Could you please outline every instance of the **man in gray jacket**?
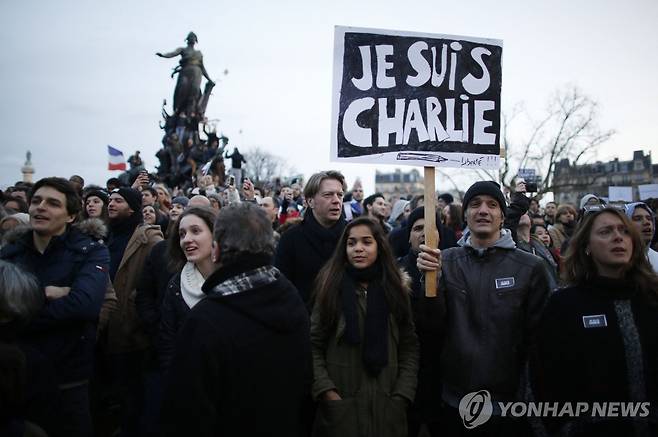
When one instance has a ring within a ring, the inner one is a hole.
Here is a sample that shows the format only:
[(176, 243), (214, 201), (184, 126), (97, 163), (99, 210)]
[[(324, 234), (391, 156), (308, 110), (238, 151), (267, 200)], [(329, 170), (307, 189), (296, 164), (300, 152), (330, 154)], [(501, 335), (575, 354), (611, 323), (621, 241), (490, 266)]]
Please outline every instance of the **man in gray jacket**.
[[(424, 324), (424, 332), (437, 337), (435, 342), (423, 341), (425, 345), (443, 344), (440, 369), (442, 385), (441, 395), (445, 407), (437, 418), (440, 430), (446, 435), (459, 436), (475, 426), (487, 435), (524, 435), (528, 433), (525, 421), (501, 417), (497, 402), (521, 400), (521, 379), (527, 350), (549, 292), (548, 278), (539, 258), (516, 248), (510, 231), (503, 228), (505, 213), (505, 199), (497, 183), (482, 180), (472, 185), (464, 196), (465, 215), (468, 231), (458, 243), (460, 247), (442, 251), (422, 245), (417, 264), (420, 271), (439, 270), (439, 297), (422, 299), (418, 324)], [(482, 407), (486, 404), (493, 406), (492, 417), (483, 424)], [(471, 395), (478, 392), (482, 403), (470, 405)]]

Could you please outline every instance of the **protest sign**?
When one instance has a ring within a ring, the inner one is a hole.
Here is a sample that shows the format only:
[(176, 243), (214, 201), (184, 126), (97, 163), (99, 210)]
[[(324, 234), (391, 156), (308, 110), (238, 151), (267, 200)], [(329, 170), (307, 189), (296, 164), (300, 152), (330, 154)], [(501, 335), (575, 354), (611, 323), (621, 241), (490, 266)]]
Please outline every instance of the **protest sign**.
[(500, 164), (500, 126), (502, 41), (498, 40), (458, 36), (344, 27), (336, 26), (335, 33), (331, 153), (331, 161), (380, 164), (402, 164), (437, 167), (478, 168), (496, 169)]
[(652, 198), (658, 198), (658, 184), (644, 184), (638, 186), (640, 200), (646, 200)]
[(609, 186), (609, 201), (616, 201), (633, 202), (633, 192), (632, 187), (628, 186)]

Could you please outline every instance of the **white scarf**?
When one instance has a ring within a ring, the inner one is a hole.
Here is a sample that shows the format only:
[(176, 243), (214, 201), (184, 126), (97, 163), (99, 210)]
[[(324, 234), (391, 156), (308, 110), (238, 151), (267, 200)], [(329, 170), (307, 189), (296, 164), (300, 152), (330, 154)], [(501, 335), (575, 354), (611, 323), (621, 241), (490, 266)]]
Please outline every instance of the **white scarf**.
[(197, 303), (205, 297), (205, 295), (202, 290), (202, 286), (205, 281), (201, 273), (193, 262), (187, 262), (183, 268), (181, 274), (180, 286), (183, 299), (190, 309), (194, 307)]

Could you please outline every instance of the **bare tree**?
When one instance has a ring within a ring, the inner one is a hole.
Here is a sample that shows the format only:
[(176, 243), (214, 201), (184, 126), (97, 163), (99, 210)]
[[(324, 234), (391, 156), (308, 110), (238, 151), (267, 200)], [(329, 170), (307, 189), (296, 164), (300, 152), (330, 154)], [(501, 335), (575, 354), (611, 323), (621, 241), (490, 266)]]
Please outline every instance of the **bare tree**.
[(509, 114), (503, 114), (501, 122), (501, 145), (507, 154), (497, 175), (493, 172), (480, 170), (480, 177), (497, 180), (510, 188), (519, 168), (534, 167), (542, 177), (539, 195), (553, 190), (555, 187), (553, 183), (556, 164), (566, 158), (573, 164), (581, 163), (593, 156), (598, 146), (608, 140), (614, 134), (614, 130), (602, 130), (598, 124), (598, 103), (575, 86), (570, 86), (565, 89), (556, 91), (550, 99), (543, 117), (530, 123), (531, 129), (517, 141), (510, 138), (514, 132), (519, 115), (528, 113), (518, 104)]
[(275, 178), (287, 173), (289, 169), (284, 159), (258, 147), (245, 153), (245, 158), (247, 162), (245, 166), (246, 173), (252, 180), (255, 184), (262, 184), (270, 181)]

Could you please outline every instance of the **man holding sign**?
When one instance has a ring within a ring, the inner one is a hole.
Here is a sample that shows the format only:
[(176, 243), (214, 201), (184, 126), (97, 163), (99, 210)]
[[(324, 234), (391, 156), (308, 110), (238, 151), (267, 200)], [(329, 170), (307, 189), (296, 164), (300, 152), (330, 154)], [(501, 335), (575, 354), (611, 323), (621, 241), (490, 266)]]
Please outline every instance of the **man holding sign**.
[[(441, 397), (446, 406), (440, 414), (441, 431), (450, 436), (460, 436), (466, 431), (458, 410), (461, 399), (470, 393), (488, 389), (493, 403), (520, 400), (520, 379), (528, 348), (549, 292), (548, 278), (539, 258), (517, 249), (509, 230), (502, 227), (506, 210), (504, 196), (496, 183), (481, 180), (470, 187), (464, 196), (465, 214), (468, 231), (459, 242), (461, 247), (442, 251), (422, 245), (417, 264), (419, 270), (426, 272), (438, 272), (439, 290), (438, 298), (421, 298), (419, 323), (425, 332), (431, 332), (436, 344), (443, 344), (440, 369), (432, 369), (441, 374), (442, 388)], [(493, 410), (493, 418), (481, 427), (489, 429), (492, 435), (524, 435), (525, 423), (512, 419), (499, 417), (500, 411)], [(435, 352), (421, 350), (421, 354)]]

